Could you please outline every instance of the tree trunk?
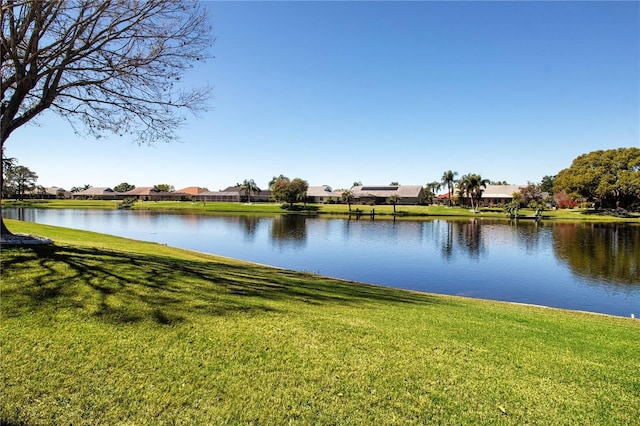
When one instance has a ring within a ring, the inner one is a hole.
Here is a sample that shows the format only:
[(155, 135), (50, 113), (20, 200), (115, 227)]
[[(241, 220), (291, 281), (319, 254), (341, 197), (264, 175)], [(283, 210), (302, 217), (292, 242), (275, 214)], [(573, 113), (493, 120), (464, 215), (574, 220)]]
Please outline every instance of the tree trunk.
[[(4, 220), (0, 216), (0, 237), (11, 236), (15, 235), (10, 231), (8, 229), (5, 224)], [(0, 213), (1, 215), (1, 211)]]
[(0, 171), (0, 237), (11, 236), (14, 234), (6, 227), (4, 220), (2, 216), (2, 204), (1, 206), (2, 198), (2, 192), (4, 184), (4, 155), (2, 155), (2, 168)]

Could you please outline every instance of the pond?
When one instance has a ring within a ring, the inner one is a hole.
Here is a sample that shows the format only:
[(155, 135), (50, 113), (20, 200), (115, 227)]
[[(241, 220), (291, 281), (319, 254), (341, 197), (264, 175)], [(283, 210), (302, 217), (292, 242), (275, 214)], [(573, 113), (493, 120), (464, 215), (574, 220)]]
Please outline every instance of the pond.
[(173, 214), (143, 211), (102, 210), (4, 209), (2, 216), (45, 224), (88, 230), (165, 244), (290, 269), (368, 283), (427, 292), (532, 304), (626, 316), (640, 316), (640, 224), (606, 223), (510, 221), (475, 218), (455, 219), (438, 218), (418, 221), (368, 219), (337, 219), (297, 215), (267, 216), (242, 215), (214, 216)]

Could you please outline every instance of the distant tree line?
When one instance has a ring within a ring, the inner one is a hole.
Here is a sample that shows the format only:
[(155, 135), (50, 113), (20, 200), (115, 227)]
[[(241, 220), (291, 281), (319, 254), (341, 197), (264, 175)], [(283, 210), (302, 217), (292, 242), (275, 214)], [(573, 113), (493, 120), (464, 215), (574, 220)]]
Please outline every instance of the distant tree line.
[[(540, 183), (529, 183), (513, 196), (513, 201), (506, 208), (511, 212), (523, 207), (534, 208), (540, 210), (552, 201), (560, 208), (590, 205), (596, 208), (640, 210), (640, 148), (619, 148), (608, 150), (600, 150), (581, 155), (574, 159), (570, 167), (562, 170), (555, 176), (544, 176)], [(487, 185), (492, 184), (506, 185), (507, 181), (494, 181), (487, 179), (476, 173), (468, 173), (457, 179), (458, 172), (449, 170), (443, 173), (440, 181), (429, 182), (425, 186), (425, 191), (428, 201), (433, 202), (441, 189), (447, 189), (446, 203), (451, 206), (455, 203), (477, 209)], [(45, 189), (37, 185), (38, 175), (27, 167), (18, 164), (16, 159), (2, 157), (2, 197), (19, 199), (45, 193)], [(307, 199), (308, 182), (300, 178), (291, 179), (283, 175), (273, 177), (268, 186), (274, 200), (285, 203), (290, 207)], [(253, 195), (261, 191), (253, 179), (247, 179), (236, 185), (250, 203)], [(343, 189), (341, 200), (350, 206), (355, 201), (352, 189)], [(123, 182), (113, 187), (116, 192), (125, 192), (135, 189), (135, 185)], [(172, 192), (176, 189), (170, 184), (156, 184), (153, 189), (160, 192)], [(88, 185), (71, 187), (71, 192), (75, 193), (92, 187)], [(395, 207), (399, 200), (390, 198), (386, 201)], [(352, 187), (361, 186), (362, 181), (355, 181)], [(398, 182), (394, 181), (389, 186), (399, 186)], [(550, 198), (545, 198), (545, 194), (549, 194)]]

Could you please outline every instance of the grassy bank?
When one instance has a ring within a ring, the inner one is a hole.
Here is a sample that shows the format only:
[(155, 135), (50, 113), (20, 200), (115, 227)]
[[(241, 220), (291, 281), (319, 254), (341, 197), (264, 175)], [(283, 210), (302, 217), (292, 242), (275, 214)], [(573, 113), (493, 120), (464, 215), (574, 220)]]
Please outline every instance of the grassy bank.
[[(352, 205), (350, 210), (346, 204), (309, 204), (304, 212), (312, 214), (346, 216), (350, 214), (355, 215), (357, 209), (366, 216), (373, 211), (377, 217), (385, 218), (398, 217), (411, 219), (429, 217), (479, 217), (508, 219), (508, 214), (501, 208), (485, 208), (475, 212), (469, 208), (438, 206), (413, 206), (397, 205), (395, 213), (392, 205)], [(256, 203), (190, 202), (168, 201), (166, 202), (137, 202), (132, 208), (136, 210), (147, 210), (168, 211), (187, 214), (226, 214), (230, 213), (253, 214), (283, 214), (289, 212), (278, 203)], [(93, 209), (116, 209), (119, 201), (85, 200), (30, 200), (19, 202), (11, 200), (3, 200), (3, 207), (10, 207), (51, 208), (56, 209), (66, 208)], [(620, 217), (607, 212), (596, 212), (590, 209), (564, 209), (544, 211), (543, 216), (545, 220), (555, 220), (560, 219), (571, 220), (611, 221), (640, 222), (640, 214), (632, 214), (628, 217)], [(531, 217), (536, 213), (530, 209), (521, 209), (519, 215)]]
[(640, 416), (640, 321), (630, 319), (418, 293), (358, 284), (277, 269), (106, 235), (8, 220), (11, 230), (54, 238), (55, 246), (34, 248), (1, 248), (2, 273), (0, 339), (2, 354), (2, 391), (0, 395), (0, 423), (12, 424), (428, 424), (634, 424)]

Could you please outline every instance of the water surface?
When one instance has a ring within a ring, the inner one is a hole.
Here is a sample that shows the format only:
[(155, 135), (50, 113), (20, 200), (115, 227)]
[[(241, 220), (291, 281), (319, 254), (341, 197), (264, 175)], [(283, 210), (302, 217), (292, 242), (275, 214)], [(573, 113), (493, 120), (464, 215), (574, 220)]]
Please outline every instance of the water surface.
[(534, 304), (626, 316), (640, 314), (640, 225), (624, 224), (520, 221), (516, 222), (483, 219), (435, 219), (412, 221), (330, 219), (295, 215), (268, 217), (248, 215), (238, 216), (185, 215), (143, 211), (102, 210), (4, 209), (3, 216), (41, 223), (94, 231), (154, 242), (291, 269), (375, 284), (436, 293)]

